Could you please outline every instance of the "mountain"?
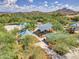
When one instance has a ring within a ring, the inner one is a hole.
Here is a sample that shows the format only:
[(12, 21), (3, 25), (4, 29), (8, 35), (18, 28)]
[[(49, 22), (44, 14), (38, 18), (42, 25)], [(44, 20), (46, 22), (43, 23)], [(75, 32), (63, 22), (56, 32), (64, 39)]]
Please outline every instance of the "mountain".
[(63, 9), (60, 9), (53, 12), (59, 13), (65, 15), (74, 15), (78, 13), (77, 11), (74, 11), (70, 9), (66, 8), (61, 8)]

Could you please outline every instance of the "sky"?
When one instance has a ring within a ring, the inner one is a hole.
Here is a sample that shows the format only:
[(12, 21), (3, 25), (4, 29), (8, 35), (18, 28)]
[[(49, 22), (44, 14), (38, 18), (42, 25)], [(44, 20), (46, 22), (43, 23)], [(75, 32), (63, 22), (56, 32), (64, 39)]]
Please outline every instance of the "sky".
[(48, 12), (54, 11), (59, 9), (66, 8), (71, 9), (75, 11), (79, 11), (79, 0), (0, 0), (0, 12), (28, 12), (35, 11)]

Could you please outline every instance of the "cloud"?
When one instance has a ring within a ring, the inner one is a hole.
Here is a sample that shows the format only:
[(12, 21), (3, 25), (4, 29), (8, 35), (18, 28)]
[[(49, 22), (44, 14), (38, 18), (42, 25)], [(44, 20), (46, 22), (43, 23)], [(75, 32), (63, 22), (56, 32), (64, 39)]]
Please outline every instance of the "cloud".
[[(41, 5), (37, 6), (39, 5), (33, 5), (33, 4), (26, 6), (28, 5), (20, 6), (16, 4), (17, 0), (5, 0), (3, 1), (7, 3), (3, 5), (0, 5), (0, 11), (13, 12), (28, 12), (35, 11), (48, 12), (54, 11), (58, 9), (61, 9), (65, 7), (70, 9), (78, 11), (79, 10), (79, 6), (75, 6), (67, 4), (60, 3), (57, 1), (56, 1), (53, 3), (49, 5), (49, 2), (48, 1), (44, 1)], [(34, 3), (34, 0), (29, 0), (31, 4), (33, 1)]]
[(68, 8), (70, 6), (68, 4), (64, 4), (66, 5), (64, 6)]
[(60, 2), (56, 1), (54, 3), (56, 4)]
[(44, 4), (45, 7), (48, 7), (48, 4)]
[(1, 3), (3, 4), (0, 4), (2, 6), (10, 7), (11, 6), (16, 5), (17, 0), (3, 0)]
[(43, 2), (47, 4), (49, 2), (45, 1)]
[(10, 5), (16, 4), (16, 1), (18, 0), (7, 0), (7, 4)]
[(33, 3), (35, 1), (33, 0), (27, 0), (31, 3)]
[(16, 12), (27, 12), (36, 11), (47, 12), (52, 11), (50, 8), (43, 6), (29, 5), (29, 6), (24, 5), (26, 6), (21, 6), (17, 8), (16, 7)]
[(10, 11), (14, 11), (14, 10), (19, 8), (18, 4), (17, 6), (16, 4), (17, 0), (5, 0), (2, 2), (6, 2), (4, 4), (0, 5), (0, 11), (5, 11), (6, 12)]
[(47, 7), (48, 7), (48, 2), (46, 1), (44, 1), (44, 6)]

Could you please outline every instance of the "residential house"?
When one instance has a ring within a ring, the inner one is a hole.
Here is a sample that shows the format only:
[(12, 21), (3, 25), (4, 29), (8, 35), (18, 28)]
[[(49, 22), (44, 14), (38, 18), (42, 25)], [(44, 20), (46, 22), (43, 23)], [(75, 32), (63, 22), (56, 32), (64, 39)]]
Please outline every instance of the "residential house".
[(35, 34), (40, 35), (45, 34), (49, 32), (52, 32), (52, 26), (54, 26), (50, 23), (45, 23), (47, 24), (42, 24), (38, 26), (37, 27), (34, 31)]

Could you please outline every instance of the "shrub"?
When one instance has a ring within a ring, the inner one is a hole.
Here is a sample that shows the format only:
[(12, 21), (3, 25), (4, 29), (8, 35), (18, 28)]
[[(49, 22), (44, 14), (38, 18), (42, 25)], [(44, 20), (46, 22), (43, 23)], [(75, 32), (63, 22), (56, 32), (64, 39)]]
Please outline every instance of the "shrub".
[[(22, 43), (26, 46), (32, 46), (30, 45), (34, 46), (32, 45), (38, 42), (38, 39), (31, 35), (29, 35), (25, 36), (22, 40)], [(29, 43), (26, 43), (27, 42)]]
[(65, 43), (59, 42), (61, 43), (57, 43), (54, 47), (54, 51), (59, 54), (62, 55), (66, 54), (69, 50), (69, 48)]

